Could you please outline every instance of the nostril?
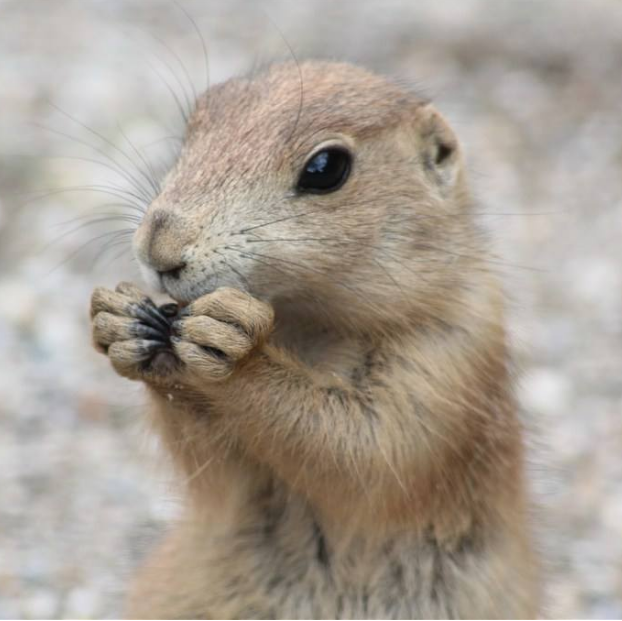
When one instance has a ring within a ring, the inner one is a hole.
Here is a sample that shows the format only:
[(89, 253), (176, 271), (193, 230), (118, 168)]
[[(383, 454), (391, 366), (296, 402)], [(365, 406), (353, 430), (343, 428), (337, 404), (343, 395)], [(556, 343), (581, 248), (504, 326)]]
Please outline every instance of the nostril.
[(163, 270), (158, 270), (158, 275), (162, 278), (165, 276), (169, 276), (174, 279), (179, 279), (182, 270), (186, 267), (186, 263), (184, 262), (175, 267), (171, 269)]

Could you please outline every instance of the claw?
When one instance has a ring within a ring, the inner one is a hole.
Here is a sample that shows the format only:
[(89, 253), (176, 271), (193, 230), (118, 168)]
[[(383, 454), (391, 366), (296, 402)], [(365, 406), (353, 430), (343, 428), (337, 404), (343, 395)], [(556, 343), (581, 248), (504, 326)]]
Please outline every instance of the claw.
[(213, 347), (207, 346), (200, 346), (201, 349), (208, 354), (220, 360), (228, 360), (228, 356), (221, 350)]
[(160, 313), (168, 319), (171, 319), (177, 316), (179, 310), (179, 306), (175, 303), (167, 303), (162, 305), (158, 309)]
[(168, 335), (162, 331), (153, 327), (152, 326), (141, 322), (137, 320), (131, 327), (131, 332), (134, 337), (147, 339), (161, 342), (164, 347), (169, 340)]
[(187, 305), (179, 310), (177, 314), (178, 318), (184, 318), (189, 317), (191, 316), (190, 305)]
[(162, 315), (157, 307), (145, 304), (143, 305), (133, 304), (131, 309), (134, 316), (157, 330), (164, 331), (167, 335), (170, 328), (167, 319)]

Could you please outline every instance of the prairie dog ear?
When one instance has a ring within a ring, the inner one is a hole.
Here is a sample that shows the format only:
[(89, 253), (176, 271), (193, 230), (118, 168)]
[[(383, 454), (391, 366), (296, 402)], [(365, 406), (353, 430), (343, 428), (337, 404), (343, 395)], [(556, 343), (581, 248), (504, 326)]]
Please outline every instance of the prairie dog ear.
[(435, 109), (433, 105), (428, 103), (418, 108), (415, 113), (415, 126), (418, 142), (418, 147), (421, 161), (426, 172), (438, 186), (443, 193), (450, 191), (457, 183), (462, 167), (462, 160), (459, 145), (455, 135), (445, 118)]

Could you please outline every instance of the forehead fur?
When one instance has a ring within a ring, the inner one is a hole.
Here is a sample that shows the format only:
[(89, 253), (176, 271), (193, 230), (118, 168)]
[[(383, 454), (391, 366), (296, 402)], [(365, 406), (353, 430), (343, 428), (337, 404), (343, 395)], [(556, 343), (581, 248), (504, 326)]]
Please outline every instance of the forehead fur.
[(344, 63), (310, 61), (299, 64), (291, 62), (274, 65), (254, 76), (234, 79), (213, 87), (200, 99), (188, 128), (188, 140), (209, 138), (212, 143), (225, 141), (230, 145), (235, 141), (242, 141), (248, 146), (256, 144), (265, 148), (269, 142), (294, 145), (321, 132), (344, 133), (356, 138), (399, 123), (405, 111), (424, 102), (418, 97), (396, 83), (357, 66)]
[(359, 67), (345, 63), (317, 61), (309, 61), (298, 64), (291, 62), (273, 65), (252, 76), (232, 79), (212, 87), (198, 101), (187, 128), (185, 143), (165, 189), (166, 201), (191, 203), (200, 193), (230, 190), (242, 180), (247, 188), (283, 171), (291, 171), (302, 165), (304, 159), (319, 142), (342, 134), (356, 141), (397, 125), (407, 117), (413, 117), (413, 109), (426, 102), (397, 83)]

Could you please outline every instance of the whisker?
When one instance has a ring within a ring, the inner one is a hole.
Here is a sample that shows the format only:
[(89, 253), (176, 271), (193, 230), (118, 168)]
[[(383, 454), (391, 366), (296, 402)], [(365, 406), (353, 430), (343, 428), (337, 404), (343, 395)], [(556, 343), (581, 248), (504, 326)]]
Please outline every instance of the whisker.
[(127, 171), (124, 171), (120, 164), (111, 156), (101, 149), (94, 145), (69, 134), (37, 123), (33, 123), (34, 126), (42, 130), (65, 138), (71, 141), (86, 147), (101, 155), (111, 162), (113, 166), (112, 170), (118, 174), (123, 178), (135, 189), (141, 194), (141, 202), (146, 204), (150, 202), (152, 198), (148, 191), (137, 178)]
[[(171, 46), (168, 45), (162, 38), (151, 32), (148, 32), (141, 28), (134, 26), (134, 27), (154, 40), (161, 46), (175, 59), (186, 79), (191, 91), (190, 101), (196, 101), (197, 97), (197, 93), (193, 81), (187, 68), (180, 57)], [(185, 89), (179, 79), (177, 81), (179, 85), (183, 90), (185, 95)], [(167, 66), (172, 73), (173, 71), (168, 63)], [(190, 105), (190, 110), (193, 108)]]
[(179, 136), (175, 135), (168, 135), (150, 142), (144, 145), (143, 144), (143, 149), (147, 149), (167, 141), (183, 142), (183, 138)]
[(316, 213), (325, 209), (326, 208), (320, 208), (304, 213), (291, 215), (280, 218), (264, 223), (250, 227), (238, 230), (238, 234), (244, 234), (250, 231), (265, 227), (266, 226), (293, 219)]
[(123, 249), (126, 251), (131, 248), (131, 246), (128, 239), (126, 239), (127, 235), (120, 231), (120, 234), (112, 237), (108, 240), (106, 242), (100, 250), (94, 257), (90, 264), (89, 269), (93, 270), (98, 260), (108, 251), (117, 246), (122, 245), (127, 247)]
[[(123, 249), (121, 252), (114, 255), (111, 260), (110, 260), (102, 266), (102, 269), (106, 269), (108, 267), (113, 263), (132, 250), (131, 245), (127, 246), (129, 247)], [(132, 257), (131, 261), (135, 261), (134, 257)]]
[(126, 229), (123, 230), (109, 231), (89, 240), (82, 244), (73, 252), (62, 261), (53, 267), (47, 274), (47, 276), (51, 275), (55, 271), (64, 265), (69, 262), (79, 254), (83, 250), (91, 244), (99, 240), (109, 236), (117, 236), (122, 233), (130, 234)]
[[(184, 123), (187, 123), (188, 119), (193, 107), (192, 99), (188, 94), (187, 89), (183, 82), (179, 77), (177, 73), (165, 59), (151, 51), (149, 51), (128, 32), (127, 36), (139, 50), (144, 59), (153, 71), (157, 73), (161, 80), (169, 87), (174, 97), (178, 104)], [(149, 56), (154, 58), (166, 68), (177, 84), (182, 95), (184, 106), (181, 99), (178, 99), (177, 95), (170, 85), (170, 84), (151, 62)], [(158, 40), (156, 36), (147, 32), (148, 36)], [(140, 32), (145, 33), (141, 28), (134, 26)]]
[[(461, 258), (470, 259), (493, 265), (537, 272), (545, 272), (546, 270), (539, 268), (510, 263), (496, 259), (487, 259), (483, 256), (460, 253), (426, 243), (416, 245), (414, 249), (425, 250), (430, 250), (444, 254)], [(329, 237), (315, 238), (311, 237), (303, 238), (257, 238), (244, 240), (248, 243), (275, 243), (284, 242), (293, 243), (315, 241), (319, 242), (334, 241), (341, 244), (350, 242), (360, 246), (368, 247), (390, 255), (393, 260), (397, 261), (394, 257), (394, 253), (390, 253), (383, 247), (355, 240), (339, 237)], [(417, 262), (440, 262), (439, 258), (421, 256), (423, 257), (411, 257), (408, 261)], [(409, 269), (403, 262), (399, 262), (404, 268)], [(420, 274), (420, 271), (412, 273)]]
[(205, 90), (208, 90), (210, 85), (210, 78), (209, 61), (208, 48), (204, 38), (198, 25), (194, 19), (186, 9), (176, 0), (171, 0), (185, 16), (191, 24), (198, 37), (202, 47), (205, 72)]
[(401, 292), (405, 299), (408, 297), (406, 293), (399, 283), (395, 279), (390, 273), (382, 264), (380, 261), (372, 257), (371, 260), (377, 265), (381, 268), (386, 275), (395, 285)]
[[(249, 227), (240, 230), (235, 234), (244, 234), (250, 231), (262, 228), (274, 224), (310, 215), (321, 212), (326, 212), (326, 207), (319, 207), (309, 211), (290, 215)], [(360, 203), (344, 203), (340, 205), (341, 210), (352, 206), (360, 206)]]
[(502, 267), (506, 267), (539, 273), (547, 272), (544, 269), (505, 262), (497, 259), (488, 259), (477, 254), (473, 255), (452, 251), (445, 248), (440, 248), (426, 242), (426, 243), (416, 245), (416, 249), (430, 250), (443, 253), (460, 258), (470, 259), (479, 262)]
[(224, 262), (226, 266), (240, 278), (246, 286), (248, 291), (251, 291), (250, 283), (246, 277), (240, 272), (228, 261), (227, 262), (226, 256), (222, 253), (218, 252), (218, 250), (215, 250), (214, 253), (222, 257)]
[(189, 114), (185, 109), (179, 97), (169, 82), (158, 69), (158, 68), (153, 65), (145, 55), (144, 60), (149, 67), (158, 77), (166, 88), (173, 99), (182, 119), (184, 126), (188, 124)]
[(144, 178), (149, 183), (151, 182), (148, 176), (127, 153), (111, 140), (107, 138), (103, 135), (69, 114), (52, 102), (48, 102), (50, 106), (51, 106), (74, 123), (83, 128), (91, 134), (109, 146), (135, 168), (136, 172)]
[(321, 237), (317, 238), (313, 237), (305, 237), (301, 238), (257, 238), (245, 240), (249, 243), (267, 243), (290, 242), (294, 243), (299, 242), (305, 242), (314, 241), (318, 242), (331, 241), (336, 241), (340, 238), (332, 237)]
[[(334, 279), (323, 273), (322, 274), (325, 279), (339, 287), (346, 289), (355, 296), (361, 305), (378, 311), (382, 310), (373, 302), (359, 290), (340, 281)], [(290, 277), (292, 273), (274, 264), (274, 261), (279, 259), (265, 260), (257, 257), (255, 253), (247, 253), (231, 248), (232, 251), (236, 252), (244, 258), (265, 265)], [(280, 261), (302, 270), (314, 271), (307, 266), (294, 263), (284, 260)], [(311, 302), (316, 303), (318, 300), (311, 296)], [(320, 306), (320, 311), (324, 312), (326, 309)], [(329, 313), (326, 318), (331, 318)]]
[(134, 144), (122, 128), (120, 124), (117, 124), (117, 127), (122, 136), (134, 153), (136, 154), (147, 169), (150, 174), (145, 176), (149, 179), (150, 185), (154, 192), (154, 197), (160, 194), (161, 189), (156, 179), (157, 176), (150, 162)]
[[(60, 159), (80, 161), (96, 164), (121, 176), (127, 181), (128, 181), (133, 188), (140, 192), (146, 202), (151, 201), (151, 196), (144, 193), (143, 189), (135, 184), (130, 177), (126, 176), (124, 171), (109, 164), (96, 159), (77, 156), (72, 156), (60, 155), (58, 156), (40, 156), (41, 158), (48, 159)], [(67, 135), (68, 139), (73, 137)]]
[[(89, 226), (91, 226), (105, 222), (110, 222), (119, 220), (123, 222), (123, 219), (113, 218), (98, 218), (81, 224), (69, 230), (64, 232), (46, 244), (42, 250), (42, 252), (48, 250), (53, 246), (70, 235), (79, 231)], [(135, 229), (126, 229), (134, 233)]]
[[(239, 249), (229, 246), (225, 246), (225, 249), (229, 249), (239, 253), (243, 256), (247, 256), (247, 258), (255, 258), (257, 261), (257, 257), (271, 261), (275, 261), (286, 264), (305, 271), (320, 274), (323, 278), (327, 279), (331, 282), (349, 290), (363, 300), (368, 304), (368, 301), (362, 296), (362, 292), (356, 288), (352, 286), (336, 280), (332, 278), (325, 272), (312, 267), (289, 260), (258, 253), (254, 253), (250, 251), (240, 251)], [(272, 267), (275, 267), (272, 263)]]
[(294, 137), (295, 133), (297, 129), (303, 108), (304, 102), (304, 85), (302, 71), (300, 63), (292, 47), (280, 28), (279, 27), (264, 9), (261, 9), (265, 16), (277, 32), (288, 49), (297, 69), (299, 82), (299, 103), (295, 120), (292, 130), (285, 142), (290, 143)]
[[(326, 237), (316, 238), (312, 237), (302, 238), (263, 238), (245, 239), (246, 243), (278, 243), (282, 242), (297, 243), (306, 243), (310, 241), (324, 242), (333, 241), (338, 244), (351, 243), (357, 246), (369, 248), (391, 256), (394, 254), (383, 247), (378, 245), (364, 242), (359, 240), (332, 236), (334, 237)], [(438, 262), (439, 259), (428, 257), (413, 257), (408, 260), (415, 262), (427, 263), (431, 262)]]
[[(112, 212), (94, 212), (89, 214), (85, 214), (56, 223), (51, 226), (58, 227), (68, 225), (80, 220), (89, 219), (95, 217), (109, 218), (111, 221), (117, 219), (136, 223), (140, 223), (141, 218), (136, 215)], [(107, 206), (121, 206), (121, 203), (110, 203), (102, 205), (102, 207)]]
[(53, 196), (64, 193), (75, 192), (88, 192), (104, 194), (128, 201), (127, 207), (133, 207), (144, 214), (144, 206), (134, 201), (129, 201), (129, 199), (124, 199), (124, 194), (134, 197), (135, 195), (128, 191), (117, 188), (110, 189), (108, 186), (93, 185), (91, 186), (79, 186), (63, 188), (53, 190), (45, 191), (24, 201), (23, 204), (27, 204)]

